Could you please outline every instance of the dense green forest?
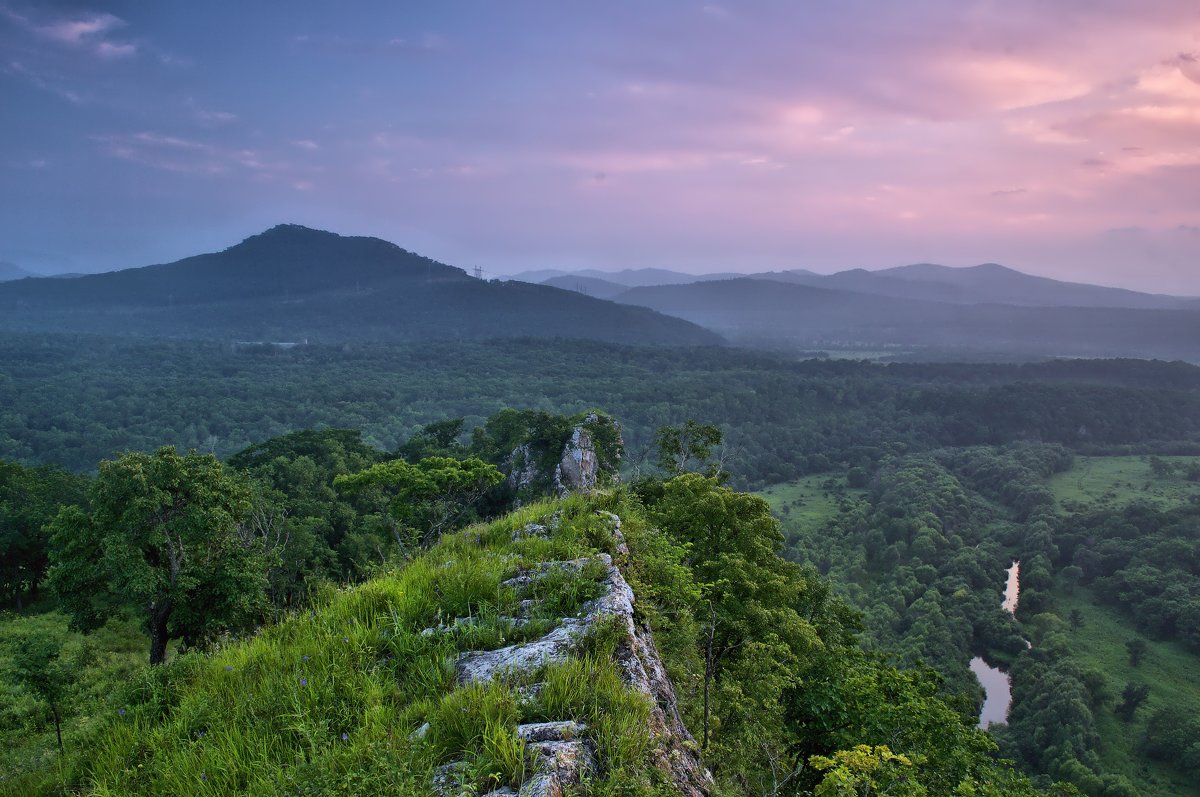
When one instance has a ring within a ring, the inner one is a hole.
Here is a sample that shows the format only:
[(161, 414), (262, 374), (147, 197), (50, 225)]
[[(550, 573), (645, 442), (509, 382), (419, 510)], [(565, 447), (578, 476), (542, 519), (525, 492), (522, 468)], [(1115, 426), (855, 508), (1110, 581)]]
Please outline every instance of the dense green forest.
[[(223, 464), (212, 456), (166, 448), (104, 461), (83, 492), (63, 493), (67, 504), (9, 520), (43, 550), (52, 594), (0, 623), (0, 673), (11, 701), (0, 725), (6, 743), (0, 793), (248, 793), (375, 794), (381, 789), (424, 790), (434, 766), (466, 756), (466, 772), (484, 789), (525, 778), (516, 722), (567, 716), (592, 725), (603, 764), (589, 794), (670, 794), (653, 769), (642, 706), (612, 678), (613, 641), (589, 641), (584, 659), (542, 672), (545, 697), (515, 705), (507, 686), (455, 686), (441, 663), (458, 652), (534, 637), (594, 594), (588, 569), (548, 584), (540, 603), (554, 613), (515, 627), (503, 616), (517, 601), (500, 583), (505, 574), (547, 556), (620, 555), (680, 695), (680, 709), (716, 776), (716, 793), (839, 794), (838, 788), (904, 788), (903, 793), (1037, 794), (1034, 786), (996, 757), (994, 742), (973, 726), (973, 707), (942, 692), (931, 670), (897, 668), (858, 646), (859, 619), (820, 574), (782, 558), (784, 538), (765, 501), (721, 485), (716, 428), (690, 424), (659, 430), (655, 462), (661, 473), (591, 499), (546, 505), (536, 497), (553, 487), (538, 476), (579, 429), (589, 430), (602, 482), (611, 486), (622, 451), (616, 425), (601, 412), (567, 416), (505, 409), (466, 435), (461, 420), (429, 424), (403, 443), (400, 456), (369, 447), (355, 431), (301, 431), (253, 445)], [(0, 505), (11, 510), (33, 483), (48, 488), (76, 478), (61, 470), (8, 465)], [(630, 550), (622, 554), (597, 518), (618, 512)], [(494, 523), (452, 533), (483, 514), (503, 515), (516, 499), (532, 503)], [(538, 518), (555, 528), (546, 540), (514, 533)], [(465, 618), (464, 632), (444, 637), (419, 630)], [(42, 573), (32, 561), (11, 602)], [(134, 663), (138, 642), (150, 648), (150, 668)]]
[[(516, 501), (534, 501), (552, 486), (547, 474), (572, 427), (589, 423), (607, 472), (625, 477), (624, 510), (695, 556), (647, 551), (646, 556), (681, 556), (692, 585), (654, 598), (680, 687), (690, 728), (715, 751), (757, 779), (754, 787), (715, 767), (730, 794), (761, 788), (773, 771), (796, 794), (817, 788), (822, 771), (870, 770), (944, 794), (942, 759), (958, 760), (998, 788), (991, 740), (1044, 788), (1066, 780), (1091, 797), (1188, 793), (1196, 786), (1192, 717), (1200, 696), (1186, 686), (1199, 638), (1195, 503), (1200, 447), (1200, 369), (1185, 364), (1136, 361), (1057, 361), (1027, 364), (874, 363), (786, 357), (720, 348), (664, 349), (588, 342), (523, 340), (395, 345), (232, 346), (213, 343), (27, 334), (0, 341), (0, 515), (3, 599), (9, 607), (0, 636), (9, 763), (44, 790), (81, 775), (86, 760), (59, 769), (56, 737), (77, 750), (108, 734), (113, 711), (134, 708), (169, 685), (138, 680), (147, 659), (183, 661), (330, 600), (333, 591), (393, 573), (451, 529), (502, 514)], [(56, 557), (85, 561), (124, 515), (131, 472), (204, 482), (215, 501), (195, 518), (238, 517), (241, 536), (205, 554), (252, 542), (264, 558), (229, 561), (218, 579), (188, 576), (212, 609), (161, 617), (130, 611), (128, 591), (91, 565), (55, 570)], [(742, 588), (695, 533), (694, 506), (727, 507), (732, 528), (754, 527)], [(965, 664), (977, 654), (1010, 671), (1014, 700), (1008, 723), (986, 736), (970, 731), (983, 694)], [(1021, 561), (1021, 604), (1016, 619), (999, 608), (1004, 568)], [(810, 624), (775, 640), (759, 639), (784, 607)], [(752, 594), (765, 605), (746, 616), (715, 619), (714, 607), (740, 605)], [(757, 505), (727, 488), (763, 490), (783, 530)], [(915, 715), (925, 718), (906, 736), (871, 732)], [(516, 450), (531, 475), (514, 483), (492, 472), (512, 470)], [(614, 449), (618, 427), (593, 408), (602, 405), (620, 419), (625, 450)], [(736, 635), (703, 642), (705, 625)], [(817, 639), (839, 663), (815, 654)]]
[[(765, 494), (784, 521), (790, 556), (815, 564), (864, 615), (864, 644), (911, 666), (926, 664), (940, 672), (944, 693), (979, 702), (983, 695), (966, 662), (978, 654), (1011, 672), (1013, 700), (1007, 724), (991, 728), (1003, 751), (1032, 772), (1072, 782), (1088, 795), (1191, 794), (1200, 782), (1189, 735), (1200, 694), (1192, 679), (1198, 650), (1195, 635), (1200, 584), (1200, 460), (1190, 457), (1079, 457), (1059, 445), (1018, 443), (1004, 446), (946, 449), (894, 458), (871, 472), (858, 468), (769, 488)], [(1020, 601), (1016, 619), (1000, 608), (1006, 567), (1020, 561)]]
[(91, 470), (99, 460), (125, 449), (151, 450), (166, 443), (228, 456), (254, 443), (297, 429), (329, 427), (359, 429), (370, 445), (391, 451), (427, 422), (465, 416), (469, 428), (508, 405), (571, 413), (601, 405), (622, 420), (632, 473), (647, 461), (655, 428), (695, 417), (718, 425), (724, 433), (726, 466), (736, 486), (756, 487), (900, 453), (1019, 440), (1062, 443), (1084, 452), (1192, 453), (1200, 449), (1200, 368), (1183, 364), (1136, 361), (1069, 361), (1019, 365), (868, 364), (863, 362), (791, 359), (734, 349), (630, 347), (583, 341), (508, 341), (387, 346), (359, 344), (295, 347), (243, 347), (195, 342), (38, 335), (0, 339), (0, 458), (29, 464), (55, 464), (77, 471)]

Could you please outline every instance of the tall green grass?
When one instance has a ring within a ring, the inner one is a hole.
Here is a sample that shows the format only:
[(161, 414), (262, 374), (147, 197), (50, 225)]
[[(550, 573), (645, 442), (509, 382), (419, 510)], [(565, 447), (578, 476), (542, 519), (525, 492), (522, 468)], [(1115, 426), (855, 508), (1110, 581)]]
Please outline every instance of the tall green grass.
[[(523, 680), (543, 679), (546, 686), (533, 702), (519, 703), (511, 682), (456, 686), (453, 663), (461, 651), (494, 648), (546, 632), (558, 615), (575, 613), (596, 594), (603, 568), (591, 565), (577, 572), (559, 571), (532, 589), (544, 604), (530, 624), (518, 627), (508, 620), (523, 596), (500, 583), (521, 570), (551, 559), (573, 559), (614, 550), (609, 521), (596, 515), (597, 503), (576, 498), (527, 506), (502, 519), (452, 535), (403, 568), (356, 587), (324, 591), (309, 610), (288, 617), (250, 638), (208, 652), (179, 655), (160, 668), (137, 668), (113, 698), (110, 711), (89, 748), (74, 760), (66, 777), (81, 793), (112, 797), (131, 795), (428, 794), (434, 768), (451, 761), (466, 761), (465, 776), (481, 787), (516, 786), (530, 773), (523, 743), (515, 736), (518, 722), (571, 719), (588, 724), (602, 765), (588, 789), (590, 794), (637, 794), (655, 788), (645, 699), (621, 683), (609, 643), (590, 644), (588, 656), (527, 675)], [(514, 532), (559, 511), (559, 527), (546, 538), (513, 538)], [(25, 793), (54, 793), (41, 787)]]

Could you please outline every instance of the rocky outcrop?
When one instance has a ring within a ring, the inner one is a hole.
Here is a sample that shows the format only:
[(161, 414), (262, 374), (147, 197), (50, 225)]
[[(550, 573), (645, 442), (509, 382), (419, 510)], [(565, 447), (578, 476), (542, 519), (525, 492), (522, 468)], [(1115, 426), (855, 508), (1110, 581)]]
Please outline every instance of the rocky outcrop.
[(561, 498), (573, 493), (590, 494), (598, 488), (616, 482), (619, 478), (618, 470), (623, 451), (623, 445), (619, 425), (607, 415), (591, 413), (585, 416), (577, 416), (566, 439), (560, 443), (526, 442), (516, 446), (501, 464), (502, 471), (507, 474), (507, 486), (517, 497), (518, 503), (531, 497), (552, 493)]
[[(656, 764), (684, 797), (708, 797), (713, 780), (700, 761), (697, 745), (680, 719), (675, 691), (658, 654), (650, 628), (637, 624), (634, 613), (635, 594), (608, 553), (592, 558), (548, 562), (516, 574), (503, 583), (522, 594), (549, 572), (565, 569), (579, 571), (597, 559), (604, 566), (600, 596), (584, 605), (579, 617), (562, 618), (555, 628), (538, 639), (489, 651), (473, 651), (460, 654), (455, 663), (456, 679), (462, 684), (510, 679), (516, 682), (545, 665), (563, 662), (575, 653), (589, 630), (599, 623), (614, 623), (624, 631), (615, 655), (624, 683), (645, 696), (651, 706), (650, 729), (654, 740)], [(534, 763), (534, 775), (520, 788), (520, 797), (558, 797), (567, 786), (578, 782), (595, 766), (593, 745), (587, 737), (587, 726), (570, 721), (529, 724), (518, 727), (518, 737), (525, 739)], [(604, 513), (613, 525), (611, 530), (618, 556), (628, 554), (618, 515)], [(514, 685), (521, 700), (535, 700), (540, 684)], [(531, 535), (550, 523), (528, 525), (525, 530)], [(530, 609), (531, 599), (520, 602), (523, 611)], [(458, 794), (451, 790), (441, 794)]]
[(596, 489), (598, 476), (598, 460), (591, 434), (582, 426), (578, 426), (573, 429), (572, 436), (565, 445), (560, 461), (556, 466), (553, 479), (555, 489), (562, 498), (573, 492), (590, 493)]
[(507, 483), (509, 488), (516, 493), (535, 487), (539, 477), (539, 470), (530, 444), (526, 443), (516, 447), (506, 459), (502, 465), (502, 470), (507, 473)]

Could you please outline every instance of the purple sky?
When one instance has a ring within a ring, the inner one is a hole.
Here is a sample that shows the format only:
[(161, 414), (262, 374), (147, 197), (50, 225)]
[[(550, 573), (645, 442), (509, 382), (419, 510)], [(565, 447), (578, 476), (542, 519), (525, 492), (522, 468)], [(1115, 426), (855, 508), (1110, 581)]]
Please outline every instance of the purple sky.
[(148, 264), (222, 248), (278, 222), (296, 222), (348, 234), (376, 235), (450, 263), (499, 275), (535, 268), (658, 266), (692, 271), (873, 268), (923, 261), (964, 265), (994, 260), (1031, 273), (1156, 291), (1200, 294), (1200, 2), (1170, 0), (856, 0), (744, 2), (554, 2), (102, 2), (86, 5), (0, 0), (0, 259), (40, 271), (88, 271)]

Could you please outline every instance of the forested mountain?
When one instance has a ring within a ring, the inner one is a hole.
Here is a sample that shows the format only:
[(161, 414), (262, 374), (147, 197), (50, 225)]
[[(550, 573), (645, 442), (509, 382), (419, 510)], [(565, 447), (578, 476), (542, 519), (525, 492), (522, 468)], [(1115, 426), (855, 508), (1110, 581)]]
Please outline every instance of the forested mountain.
[(12, 330), (55, 330), (252, 341), (478, 339), (523, 336), (579, 338), (642, 343), (718, 344), (719, 337), (688, 323), (639, 308), (617, 305), (547, 286), (473, 279), (461, 270), (415, 254), (380, 239), (343, 236), (293, 225), (280, 225), (219, 253), (200, 255), (173, 263), (72, 278), (24, 280), (0, 286), (0, 326)]
[(971, 305), (888, 297), (874, 294), (744, 278), (717, 282), (699, 282), (688, 285), (635, 288), (617, 297), (618, 301), (648, 307), (704, 325), (739, 343), (789, 347), (891, 347), (1037, 355), (1154, 357), (1195, 361), (1200, 359), (1200, 314), (1192, 310), (1158, 310), (1088, 307), (1022, 307), (1000, 304)]

